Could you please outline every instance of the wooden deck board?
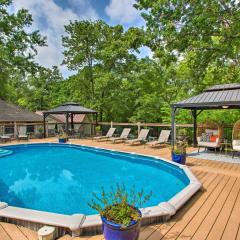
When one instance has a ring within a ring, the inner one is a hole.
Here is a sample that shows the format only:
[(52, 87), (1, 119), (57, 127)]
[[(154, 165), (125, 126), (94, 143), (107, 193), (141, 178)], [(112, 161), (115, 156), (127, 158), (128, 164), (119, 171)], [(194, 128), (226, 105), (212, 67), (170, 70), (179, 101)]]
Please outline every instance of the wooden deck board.
[[(201, 240), (205, 239), (210, 240), (240, 240), (240, 164), (219, 162), (201, 159), (187, 158), (187, 166), (192, 170), (195, 175), (203, 184), (203, 189), (196, 194), (186, 205), (181, 208), (175, 216), (167, 222), (148, 226), (142, 227), (139, 240), (147, 240), (194, 239)], [(121, 144), (114, 144), (102, 142), (96, 142), (89, 140), (73, 140), (72, 143), (78, 143), (91, 146), (95, 146), (149, 155), (153, 155), (169, 159), (171, 155), (168, 148), (164, 148), (152, 149), (148, 147), (138, 146), (132, 146)], [(0, 240), (37, 240), (37, 233), (31, 230), (11, 224), (0, 222)], [(103, 240), (103, 235), (91, 236), (84, 236), (72, 238), (70, 235), (65, 235), (58, 240)], [(48, 142), (54, 139), (47, 139)], [(39, 142), (44, 141), (39, 139)]]

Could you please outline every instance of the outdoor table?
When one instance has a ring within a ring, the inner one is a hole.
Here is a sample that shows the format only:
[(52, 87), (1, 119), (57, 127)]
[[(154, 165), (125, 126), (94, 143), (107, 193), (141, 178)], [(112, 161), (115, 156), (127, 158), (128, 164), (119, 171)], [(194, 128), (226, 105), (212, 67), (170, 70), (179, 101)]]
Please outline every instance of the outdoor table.
[(224, 149), (225, 154), (231, 149), (232, 151), (232, 143), (227, 141), (222, 141), (224, 142), (220, 143), (220, 151), (222, 152)]

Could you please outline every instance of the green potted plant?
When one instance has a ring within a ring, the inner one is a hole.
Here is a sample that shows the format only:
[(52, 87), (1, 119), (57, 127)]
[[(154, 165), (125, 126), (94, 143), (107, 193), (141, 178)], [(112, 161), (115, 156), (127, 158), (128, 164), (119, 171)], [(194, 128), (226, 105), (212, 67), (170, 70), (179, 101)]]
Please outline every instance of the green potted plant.
[(186, 160), (186, 151), (187, 145), (184, 141), (180, 141), (172, 147), (172, 161), (177, 162), (175, 163), (185, 164)]
[(94, 198), (93, 198), (91, 203), (89, 203), (89, 206), (97, 211), (100, 215), (102, 220), (103, 228), (103, 233), (106, 240), (111, 240), (115, 239), (122, 240), (137, 240), (139, 236), (141, 219), (142, 215), (139, 209), (142, 205), (150, 199), (152, 193), (145, 195), (143, 190), (136, 192), (134, 187), (129, 191), (127, 191), (124, 185), (117, 185), (116, 188), (111, 187), (111, 191), (107, 192), (102, 188), (101, 196), (99, 196), (95, 193), (93, 193)]
[(186, 141), (187, 137), (187, 130), (184, 128), (183, 128), (179, 130), (178, 133), (177, 139), (180, 141)]
[(68, 140), (68, 135), (67, 134), (63, 132), (63, 133), (60, 134), (58, 138), (59, 139), (59, 143), (66, 143)]

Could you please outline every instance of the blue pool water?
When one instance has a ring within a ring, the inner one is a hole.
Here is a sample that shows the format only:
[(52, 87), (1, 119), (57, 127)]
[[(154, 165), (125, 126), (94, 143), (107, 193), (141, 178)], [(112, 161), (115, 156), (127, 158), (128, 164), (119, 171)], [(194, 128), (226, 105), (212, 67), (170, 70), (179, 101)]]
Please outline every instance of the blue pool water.
[(13, 154), (0, 158), (0, 201), (4, 201), (13, 206), (58, 213), (69, 214), (79, 213), (90, 214), (96, 214), (88, 205), (92, 198), (92, 192), (101, 193), (101, 187), (108, 189), (116, 184), (125, 184), (126, 188), (131, 188), (134, 184), (137, 190), (144, 188), (145, 193), (152, 191), (152, 196), (149, 202), (143, 207), (156, 205), (163, 201), (167, 201), (189, 184), (189, 180), (183, 171), (177, 167), (165, 162), (153, 158), (130, 154), (77, 146), (53, 144), (38, 144), (30, 145), (31, 144), (3, 147), (13, 151)]

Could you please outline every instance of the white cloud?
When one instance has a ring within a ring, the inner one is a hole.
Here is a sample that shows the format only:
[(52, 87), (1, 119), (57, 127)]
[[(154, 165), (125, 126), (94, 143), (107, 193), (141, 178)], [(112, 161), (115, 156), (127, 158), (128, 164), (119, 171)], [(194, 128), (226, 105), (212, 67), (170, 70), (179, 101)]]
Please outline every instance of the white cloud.
[[(42, 35), (47, 37), (47, 47), (42, 47), (38, 48), (38, 54), (35, 60), (46, 67), (50, 67), (53, 65), (61, 66), (59, 65), (62, 63), (63, 57), (62, 53), (63, 51), (61, 36), (64, 35), (64, 25), (68, 24), (70, 20), (74, 21), (75, 20), (91, 19), (94, 20), (98, 18), (97, 14), (95, 10), (90, 4), (87, 0), (67, 0), (71, 8), (63, 8), (55, 3), (53, 0), (13, 0), (13, 6), (14, 12), (22, 8), (28, 9), (31, 14), (32, 14), (34, 22), (32, 28), (33, 30), (39, 29)], [(60, 67), (66, 75), (68, 73), (64, 67)]]
[(140, 21), (140, 14), (138, 10), (133, 7), (133, 5), (135, 2), (135, 0), (111, 0), (108, 6), (106, 6), (105, 11), (112, 21), (118, 21), (123, 24), (126, 23), (132, 23), (138, 21)]

